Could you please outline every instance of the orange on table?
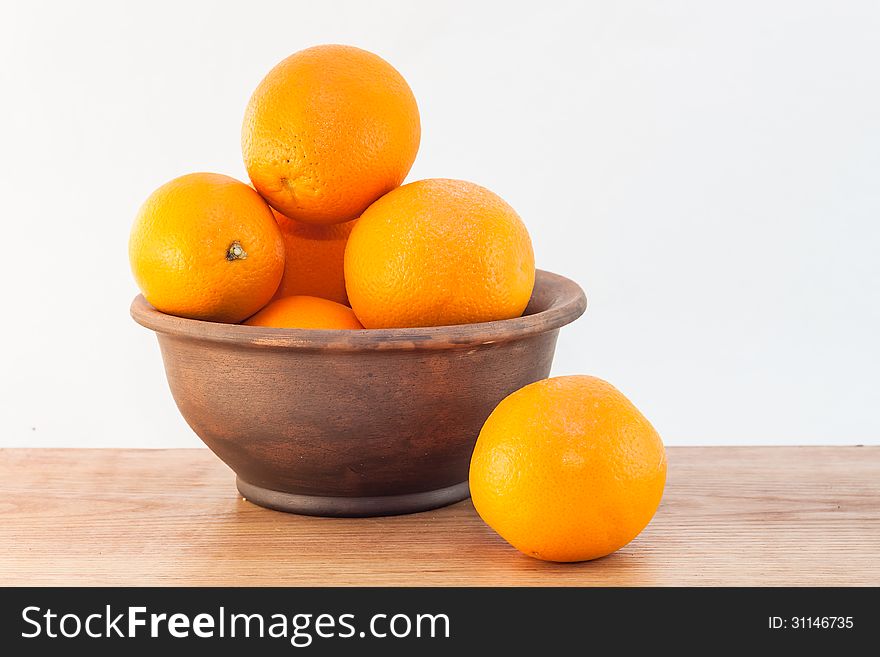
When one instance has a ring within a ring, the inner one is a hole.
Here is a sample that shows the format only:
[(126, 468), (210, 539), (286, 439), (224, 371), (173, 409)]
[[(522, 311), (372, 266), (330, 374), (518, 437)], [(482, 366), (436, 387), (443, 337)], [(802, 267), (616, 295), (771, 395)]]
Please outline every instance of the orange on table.
[(130, 235), (129, 256), (134, 277), (146, 300), (163, 313), (217, 322), (238, 322), (256, 312), (272, 298), (284, 270), (284, 242), (270, 208), (255, 190), (238, 180), (217, 173), (193, 173), (172, 180), (154, 191), (139, 210)]
[(339, 303), (318, 297), (300, 295), (281, 298), (273, 301), (243, 323), (252, 326), (283, 328), (324, 329), (359, 329), (363, 328), (350, 308)]
[(275, 209), (290, 218), (310, 223), (331, 224), (356, 219), (375, 199), (401, 184), (413, 164), (420, 142), (420, 118), (415, 98), (403, 77), (387, 62), (375, 54), (351, 46), (322, 45), (297, 52), (275, 66), (258, 85), (248, 104), (242, 128), (242, 150), (247, 171), (254, 186)]
[(298, 295), (317, 296), (344, 304), (348, 303), (343, 271), (344, 250), (350, 233), (357, 220), (339, 224), (317, 225), (291, 219), (273, 210), (285, 244), (285, 270), (274, 298)]
[(528, 303), (535, 280), (534, 256), (528, 232), (516, 212), (496, 194), (476, 184), (458, 180), (430, 179), (411, 183), (393, 190), (371, 205), (360, 217), (349, 238), (345, 253), (344, 269), (349, 302), (360, 320), (366, 328), (435, 326), (507, 319), (520, 316)]
[(624, 395), (606, 381), (590, 376), (565, 376), (532, 383), (508, 396), (495, 408), (480, 432), (470, 466), (470, 487), (473, 504), (485, 522), (518, 550), (536, 558), (554, 561), (580, 561), (606, 556), (630, 542), (649, 523), (660, 503), (666, 479), (667, 463), (663, 443), (654, 428)]

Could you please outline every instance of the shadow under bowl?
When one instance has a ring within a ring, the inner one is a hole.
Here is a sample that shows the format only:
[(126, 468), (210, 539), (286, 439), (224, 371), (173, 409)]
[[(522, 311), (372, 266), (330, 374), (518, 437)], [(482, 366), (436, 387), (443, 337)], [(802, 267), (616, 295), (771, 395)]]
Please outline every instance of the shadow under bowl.
[(323, 516), (379, 516), (422, 511), (466, 499), (469, 459), (484, 420), (504, 397), (526, 385), (549, 376), (559, 328), (577, 319), (587, 307), (582, 289), (568, 278), (538, 270), (532, 297), (523, 317), (477, 324), (402, 329), (338, 330), (276, 329), (199, 321), (160, 313), (139, 294), (130, 306), (133, 319), (157, 333), (170, 390), (183, 417), (205, 444), (236, 473), (238, 489), (246, 499), (276, 510)]

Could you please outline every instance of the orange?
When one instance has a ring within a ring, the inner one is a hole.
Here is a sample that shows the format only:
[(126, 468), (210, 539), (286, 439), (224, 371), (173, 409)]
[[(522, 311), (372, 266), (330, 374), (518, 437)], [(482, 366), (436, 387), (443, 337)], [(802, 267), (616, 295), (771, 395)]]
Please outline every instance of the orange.
[(470, 468), (470, 488), (474, 506), (483, 520), (513, 546), (527, 555), (550, 561), (582, 561), (609, 555), (635, 538), (652, 518), (662, 498), (667, 468), (665, 449), (657, 432), (627, 398), (609, 383), (591, 376), (565, 376), (532, 383), (508, 396), (492, 412), (479, 434)]
[(444, 179), (430, 179), (407, 184), (392, 191), (371, 205), (359, 219), (351, 234), (345, 253), (344, 269), (349, 302), (366, 328), (434, 326), (500, 320), (520, 316), (528, 303), (535, 280), (534, 256), (528, 232), (516, 212), (496, 194), (473, 183)]
[(350, 308), (336, 302), (312, 296), (291, 296), (275, 300), (244, 322), (245, 325), (266, 327), (316, 329), (359, 329), (363, 328)]
[(274, 212), (285, 243), (285, 269), (279, 286), (275, 294), (275, 298), (297, 295), (305, 295), (321, 297), (341, 303), (348, 303), (343, 272), (343, 258), (346, 243), (356, 220), (340, 224), (324, 225), (316, 225), (294, 220)]
[(238, 322), (256, 312), (272, 298), (284, 271), (284, 243), (270, 208), (250, 186), (224, 175), (211, 173), (193, 173), (174, 179), (153, 192), (140, 208), (130, 235), (129, 256), (134, 277), (146, 300), (159, 310), (169, 314), (217, 322)]
[(376, 199), (402, 183), (413, 164), (420, 142), (420, 118), (415, 98), (403, 77), (388, 63), (377, 55), (351, 46), (323, 45), (297, 52), (274, 67), (256, 88), (246, 109), (242, 132), (242, 150), (247, 171), (255, 187), (274, 208), (286, 216), (301, 221), (324, 224), (344, 222), (355, 218)]

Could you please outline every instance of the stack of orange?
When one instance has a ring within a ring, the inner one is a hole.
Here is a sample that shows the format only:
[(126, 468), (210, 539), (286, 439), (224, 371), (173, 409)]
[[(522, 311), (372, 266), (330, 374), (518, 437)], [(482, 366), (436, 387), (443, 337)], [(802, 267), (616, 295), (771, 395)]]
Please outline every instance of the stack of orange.
[[(495, 194), (477, 185), (458, 180), (424, 180), (400, 186), (414, 162), (420, 141), (419, 110), (409, 85), (393, 67), (377, 55), (350, 46), (330, 45), (301, 50), (280, 63), (260, 82), (247, 107), (242, 130), (243, 159), (253, 187), (218, 174), (198, 173), (177, 178), (156, 190), (141, 209), (132, 232), (129, 252), (134, 275), (146, 299), (160, 311), (196, 319), (274, 327), (336, 329), (429, 326), (512, 318), (521, 315), (531, 295), (535, 273), (530, 237), (516, 212)], [(315, 299), (351, 306), (349, 313)]]
[[(515, 210), (490, 190), (462, 180), (430, 179), (402, 185), (416, 157), (420, 140), (420, 115), (412, 91), (399, 72), (379, 56), (354, 47), (328, 44), (297, 52), (274, 67), (259, 84), (246, 108), (241, 138), (244, 162), (251, 185), (217, 173), (191, 173), (160, 186), (141, 206), (130, 237), (129, 252), (133, 274), (145, 298), (160, 311), (189, 318), (262, 327), (337, 330), (434, 326), (508, 319), (522, 315), (536, 279), (530, 236)], [(573, 560), (599, 557), (627, 543), (644, 527), (658, 506), (665, 478), (665, 454), (657, 433), (619, 392), (597, 379), (578, 378), (543, 381), (519, 391), (500, 404), (481, 432), (470, 471), (474, 503), (486, 521), (520, 550), (544, 559)]]

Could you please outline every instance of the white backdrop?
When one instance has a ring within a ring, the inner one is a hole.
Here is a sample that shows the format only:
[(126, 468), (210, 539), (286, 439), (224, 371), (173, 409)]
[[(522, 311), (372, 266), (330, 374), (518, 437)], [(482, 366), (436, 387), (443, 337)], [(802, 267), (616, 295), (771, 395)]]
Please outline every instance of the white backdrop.
[(378, 52), (405, 74), (420, 104), (424, 139), (410, 179), (439, 176), (470, 179), (496, 191), (516, 207), (531, 230), (539, 266), (579, 280), (591, 300), (586, 316), (562, 332), (553, 373), (593, 373), (614, 382), (650, 418), (669, 444), (877, 443), (880, 438), (880, 346), (880, 4), (873, 2), (528, 2), (176, 2), (0, 4), (0, 274), (3, 308), (0, 446), (194, 446), (200, 444), (179, 416), (167, 388), (154, 335), (130, 321), (127, 308), (136, 290), (128, 269), (126, 239), (138, 205), (161, 182), (189, 171), (212, 170), (244, 178), (238, 142), (243, 109), (254, 86), (276, 61), (303, 47), (325, 42), (350, 43)]

